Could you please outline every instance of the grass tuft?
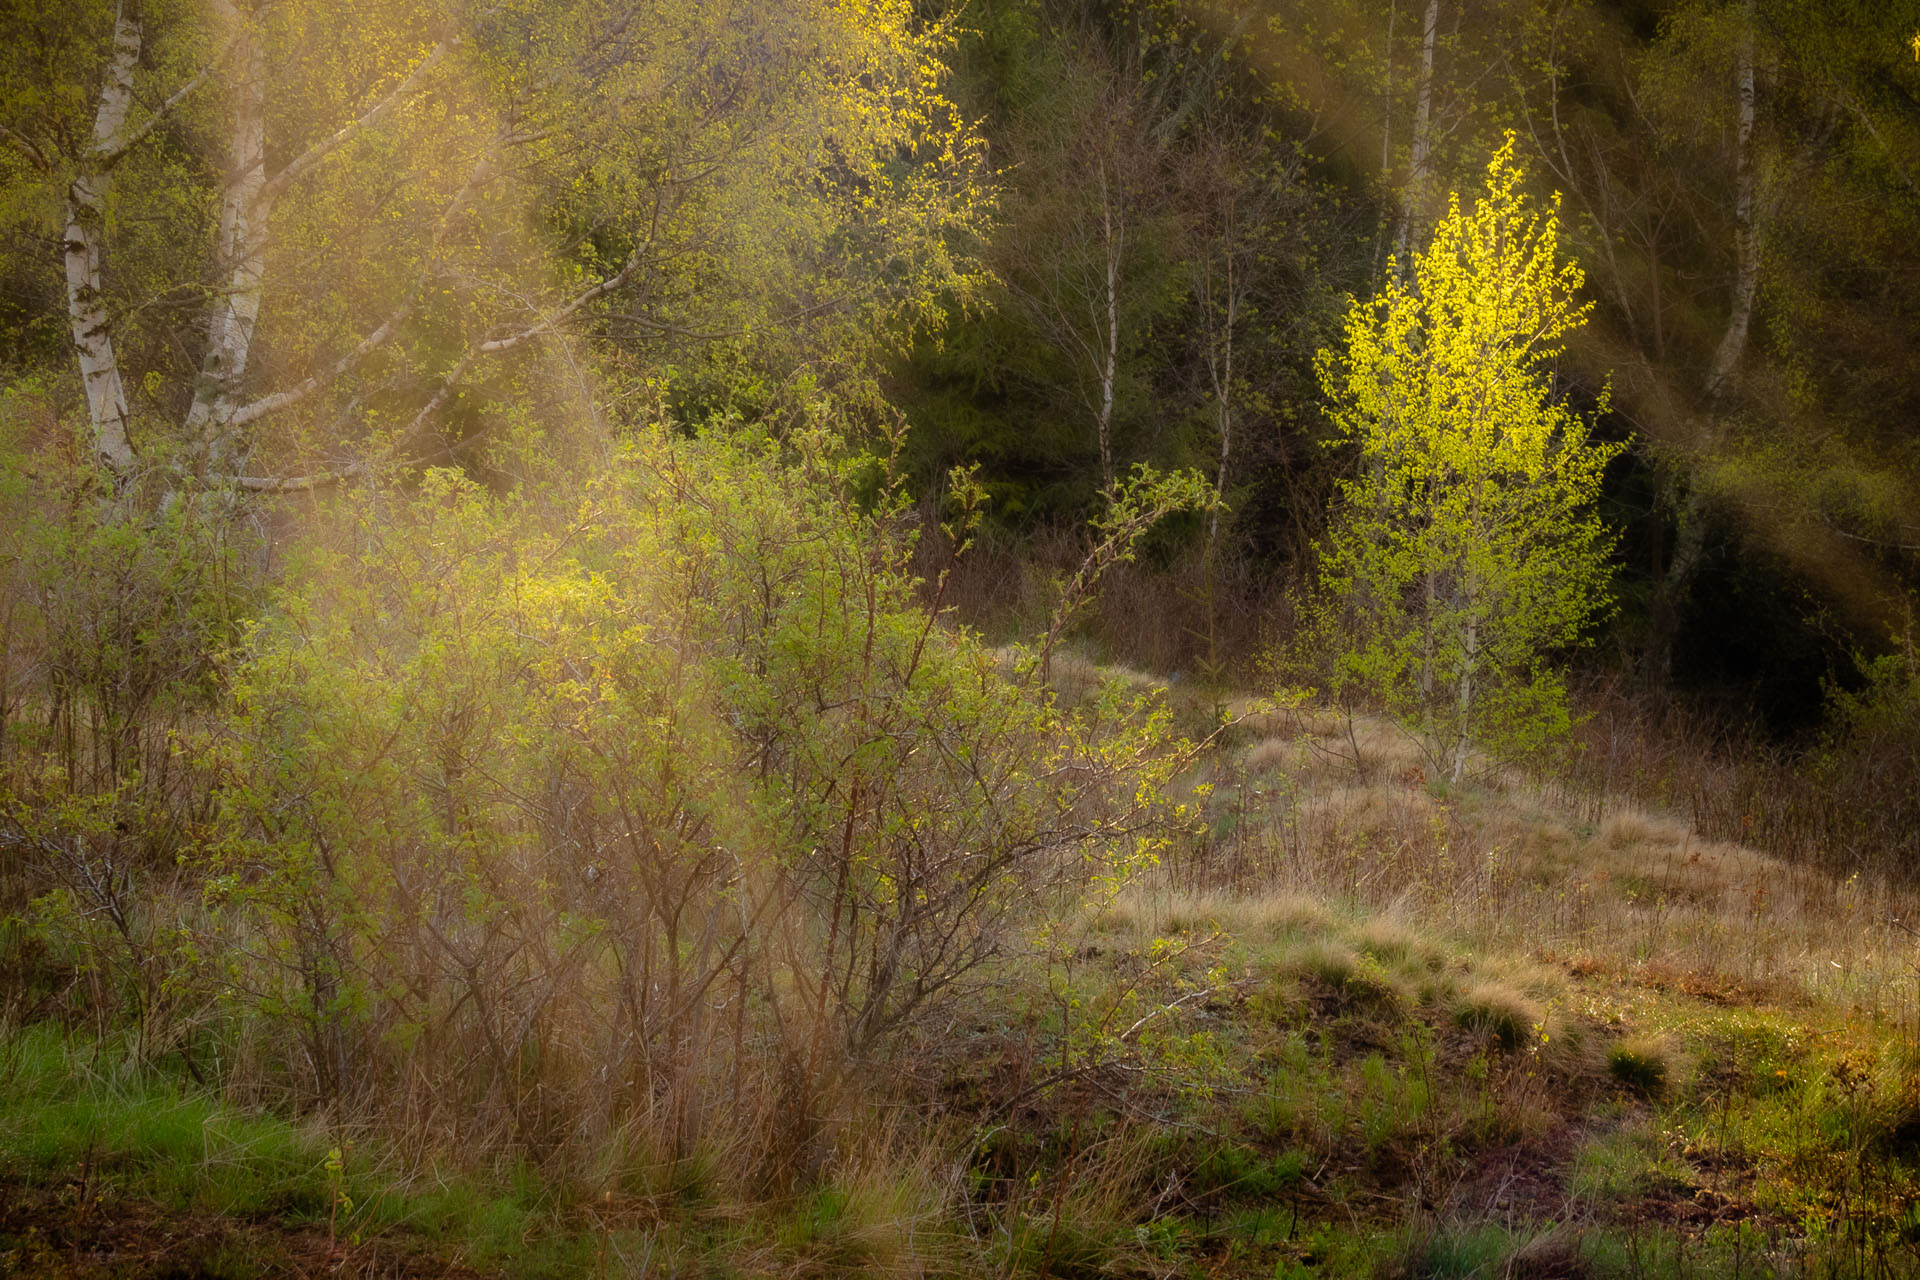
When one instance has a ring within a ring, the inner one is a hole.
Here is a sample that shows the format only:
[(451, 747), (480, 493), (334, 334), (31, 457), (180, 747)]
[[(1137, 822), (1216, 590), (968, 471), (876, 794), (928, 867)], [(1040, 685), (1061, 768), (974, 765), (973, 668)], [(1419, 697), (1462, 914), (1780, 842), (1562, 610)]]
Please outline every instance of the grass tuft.
[(1608, 1071), (1622, 1084), (1648, 1097), (1658, 1097), (1664, 1094), (1674, 1075), (1673, 1049), (1663, 1037), (1634, 1036), (1622, 1041), (1609, 1049), (1607, 1057)]
[(1545, 1025), (1545, 1010), (1509, 984), (1493, 981), (1482, 981), (1469, 986), (1458, 998), (1453, 1018), (1457, 1025), (1492, 1039), (1505, 1052), (1514, 1052), (1530, 1041), (1537, 1027)]

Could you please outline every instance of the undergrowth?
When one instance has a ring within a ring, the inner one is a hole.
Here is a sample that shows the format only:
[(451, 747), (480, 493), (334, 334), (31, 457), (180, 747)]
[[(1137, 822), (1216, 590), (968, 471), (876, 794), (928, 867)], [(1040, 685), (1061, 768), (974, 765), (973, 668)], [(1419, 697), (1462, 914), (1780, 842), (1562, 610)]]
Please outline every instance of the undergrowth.
[[(633, 517), (721, 613), (670, 625), (731, 630), (734, 660), (669, 680), (618, 664), (629, 624), (669, 653), (669, 622), (633, 623), (588, 537), (563, 534), (538, 575), (498, 555), (494, 512), (468, 491), (437, 491), (397, 525), (365, 513), (386, 554), (440, 566), (413, 587), (329, 572), (333, 596), (251, 635), (233, 736), (169, 765), (193, 822), (125, 803), (133, 784), (17, 770), (6, 821), (5, 1032), (0, 1037), (0, 1256), (19, 1273), (122, 1274), (81, 1242), (145, 1231), (152, 1274), (459, 1267), (479, 1275), (1892, 1276), (1920, 1274), (1920, 998), (1903, 887), (1776, 859), (1625, 800), (1486, 766), (1463, 785), (1440, 785), (1393, 726), (1316, 708), (1264, 706), (1055, 653), (1002, 650), (914, 626), (905, 580), (832, 541), (842, 511), (790, 529), (781, 472), (762, 471), (765, 499), (715, 525), (794, 546), (785, 614), (749, 609), (759, 552)], [(770, 680), (814, 689), (818, 737), (843, 735), (860, 788), (768, 714)], [(965, 839), (989, 842), (978, 876), (944, 899), (955, 864), (920, 857)], [(642, 483), (717, 484), (697, 455), (665, 455)], [(746, 761), (766, 774), (754, 806), (727, 808)], [(188, 1221), (251, 1224), (185, 1252)], [(378, 663), (346, 662), (370, 627), (392, 640)], [(989, 777), (978, 761), (1012, 743), (1021, 767)]]

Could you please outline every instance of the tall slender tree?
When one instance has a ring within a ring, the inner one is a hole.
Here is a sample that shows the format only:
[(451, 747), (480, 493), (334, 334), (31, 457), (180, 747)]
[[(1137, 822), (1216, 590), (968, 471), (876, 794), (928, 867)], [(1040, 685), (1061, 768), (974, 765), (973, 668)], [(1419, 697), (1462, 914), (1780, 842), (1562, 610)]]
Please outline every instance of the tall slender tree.
[[(384, 460), (443, 459), (472, 441), (455, 408), (486, 380), (510, 376), (527, 352), (588, 328), (634, 349), (801, 344), (782, 316), (806, 315), (805, 338), (829, 345), (906, 315), (929, 316), (941, 290), (969, 287), (957, 244), (984, 209), (972, 136), (941, 96), (943, 33), (894, 0), (851, 6), (670, 3), (639, 10), (563, 0), (471, 12), (432, 1), (324, 3), (86, 1), (56, 16), (29, 5), (0, 13), (0, 36), (29, 55), (0, 68), (0, 149), (30, 187), (62, 194), (60, 247), (71, 349), (86, 395), (91, 454), (117, 488), (148, 475), (161, 488), (299, 489), (353, 475)], [(157, 224), (165, 247), (140, 239)]]
[(1470, 212), (1456, 198), (1406, 282), (1389, 281), (1378, 300), (1353, 304), (1343, 350), (1322, 353), (1320, 375), (1340, 440), (1358, 447), (1363, 463), (1342, 488), (1341, 507), (1321, 551), (1319, 578), (1336, 685), (1380, 697), (1416, 730), (1438, 768), (1460, 782), (1476, 746), (1507, 752), (1529, 749), (1566, 731), (1569, 715), (1553, 656), (1580, 643), (1589, 624), (1608, 609), (1612, 537), (1593, 510), (1605, 467), (1620, 447), (1593, 443), (1588, 422), (1554, 395), (1549, 370), (1566, 336), (1584, 324), (1591, 306), (1575, 301), (1584, 277), (1575, 263), (1559, 260), (1556, 210), (1537, 211), (1525, 200), (1510, 138), (1488, 165), (1485, 188)]

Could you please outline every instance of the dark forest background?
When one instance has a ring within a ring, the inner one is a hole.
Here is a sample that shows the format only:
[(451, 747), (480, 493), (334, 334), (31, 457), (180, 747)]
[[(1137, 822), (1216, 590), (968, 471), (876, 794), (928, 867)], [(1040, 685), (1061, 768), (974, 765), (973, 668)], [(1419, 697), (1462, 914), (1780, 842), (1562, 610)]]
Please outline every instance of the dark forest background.
[(992, 308), (960, 314), (890, 371), (924, 478), (963, 458), (983, 461), (1001, 563), (969, 602), (974, 616), (991, 620), (1056, 531), (1083, 519), (1101, 482), (1100, 421), (1108, 386), (1114, 459), (1199, 467), (1219, 483), (1231, 513), (1160, 534), (1152, 583), (1117, 585), (1094, 628), (1113, 654), (1167, 674), (1224, 662), (1249, 675), (1287, 621), (1286, 591), (1304, 575), (1348, 455), (1326, 448), (1313, 353), (1337, 342), (1348, 295), (1366, 297), (1444, 211), (1448, 191), (1472, 191), (1486, 156), (1510, 130), (1539, 197), (1559, 193), (1566, 250), (1584, 266), (1595, 315), (1566, 352), (1558, 375), (1571, 402), (1590, 406), (1611, 386), (1601, 436), (1631, 443), (1608, 475), (1606, 514), (1620, 532), (1616, 609), (1580, 663), (1589, 686), (1588, 745), (1607, 751), (1632, 736), (1654, 754), (1739, 756), (1768, 777), (1735, 798), (1693, 786), (1695, 810), (1746, 832), (1772, 812), (1804, 846), (1808, 830), (1756, 796), (1848, 790), (1866, 773), (1890, 784), (1872, 804), (1904, 808), (1913, 785), (1913, 604), (1920, 553), (1915, 341), (1920, 75), (1914, 5), (1829, 3), (1514, 3), (1018, 4), (998, 0), (966, 10), (956, 96), (980, 121), (1003, 193), (986, 254)]
[[(982, 459), (1006, 547), (1083, 518), (1101, 481), (1099, 438), (1110, 259), (1115, 262), (1111, 432), (1117, 461), (1199, 466), (1222, 481), (1233, 511), (1218, 528), (1169, 536), (1161, 557), (1194, 556), (1216, 535), (1217, 582), (1236, 604), (1236, 634), (1300, 568), (1326, 517), (1332, 479), (1349, 460), (1325, 450), (1312, 356), (1336, 341), (1348, 294), (1365, 296), (1443, 211), (1448, 191), (1469, 191), (1504, 131), (1514, 130), (1538, 194), (1560, 193), (1567, 248), (1584, 266), (1596, 312), (1561, 367), (1567, 395), (1589, 405), (1612, 383), (1605, 433), (1633, 444), (1609, 478), (1609, 515), (1622, 531), (1619, 602), (1595, 671), (1776, 743), (1798, 740), (1823, 722), (1828, 685), (1858, 689), (1862, 662), (1902, 643), (1916, 572), (1914, 293), (1916, 62), (1909, 44), (1916, 15), (1897, 4), (1289, 4), (1200, 6), (1009, 4), (968, 9), (956, 92), (982, 125), (1004, 193), (985, 255), (994, 272), (991, 309), (960, 315), (891, 371), (922, 475)], [(1181, 628), (1116, 643), (1156, 666), (1178, 668), (1201, 607), (1189, 600)]]

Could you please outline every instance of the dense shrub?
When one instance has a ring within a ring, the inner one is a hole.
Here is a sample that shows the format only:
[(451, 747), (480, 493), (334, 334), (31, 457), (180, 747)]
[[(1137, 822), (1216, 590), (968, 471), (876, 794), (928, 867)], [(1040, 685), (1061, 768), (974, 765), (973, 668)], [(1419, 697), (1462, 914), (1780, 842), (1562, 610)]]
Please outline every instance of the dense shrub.
[(1151, 854), (1158, 786), (1177, 761), (1160, 712), (1117, 690), (1068, 716), (1012, 664), (919, 605), (907, 529), (888, 500), (864, 513), (818, 459), (796, 466), (742, 443), (646, 437), (559, 517), (531, 497), (497, 498), (444, 471), (408, 495), (373, 490), (341, 500), (337, 534), (307, 556), (234, 660), (232, 717), (216, 739), (227, 835), (203, 859), (222, 918), (232, 1000), (280, 1029), (264, 1046), (268, 1077), (313, 1099), (396, 1109), (441, 1133), (506, 1140), (537, 1153), (618, 1132), (672, 1152), (719, 1134), (771, 1151), (803, 1151), (850, 1066), (870, 1059), (1003, 943), (1009, 918), (1057, 885), (1120, 874)]
[(177, 861), (211, 812), (209, 780), (179, 748), (181, 732), (200, 726), (222, 697), (214, 655), (232, 643), (255, 598), (248, 531), (221, 502), (149, 503), (138, 493), (111, 495), (61, 449), (71, 433), (45, 389), (25, 379), (0, 392), (0, 606), (0, 921), (0, 969), (10, 979), (0, 991), (0, 1015), (43, 1016), (53, 1011), (88, 1022), (97, 1033), (125, 1029), (136, 1062), (177, 1047), (203, 1007), (184, 930), (198, 899)]

